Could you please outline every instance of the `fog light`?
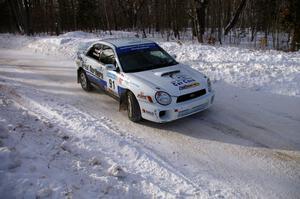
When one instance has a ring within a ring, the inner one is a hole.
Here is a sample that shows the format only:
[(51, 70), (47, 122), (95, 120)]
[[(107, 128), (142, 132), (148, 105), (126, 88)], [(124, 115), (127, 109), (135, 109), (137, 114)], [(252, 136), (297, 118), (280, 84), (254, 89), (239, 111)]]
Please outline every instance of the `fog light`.
[(160, 111), (159, 113), (159, 117), (163, 117), (166, 113), (166, 111)]

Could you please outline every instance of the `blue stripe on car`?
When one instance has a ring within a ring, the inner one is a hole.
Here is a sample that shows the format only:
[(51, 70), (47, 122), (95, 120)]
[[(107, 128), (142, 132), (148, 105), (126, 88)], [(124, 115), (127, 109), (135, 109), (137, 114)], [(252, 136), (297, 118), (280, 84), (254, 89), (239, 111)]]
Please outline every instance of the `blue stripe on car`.
[(159, 48), (157, 44), (155, 43), (148, 43), (144, 44), (140, 44), (136, 45), (125, 46), (116, 48), (117, 53), (120, 54), (121, 54), (133, 51), (144, 49), (155, 49)]
[(126, 89), (122, 87), (118, 86), (118, 95), (120, 96), (126, 92)]
[(101, 79), (100, 79), (97, 77), (92, 73), (86, 70), (85, 71), (87, 75), (89, 80), (97, 84), (103, 88), (106, 89), (107, 85), (107, 82)]

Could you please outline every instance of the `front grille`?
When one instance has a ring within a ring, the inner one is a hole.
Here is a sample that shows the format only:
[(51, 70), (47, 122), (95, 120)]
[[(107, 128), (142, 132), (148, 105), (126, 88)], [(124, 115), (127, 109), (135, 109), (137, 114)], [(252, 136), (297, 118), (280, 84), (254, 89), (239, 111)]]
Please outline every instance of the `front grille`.
[(177, 103), (183, 102), (186, 101), (202, 96), (206, 94), (206, 90), (204, 89), (191, 93), (180, 96), (177, 98)]

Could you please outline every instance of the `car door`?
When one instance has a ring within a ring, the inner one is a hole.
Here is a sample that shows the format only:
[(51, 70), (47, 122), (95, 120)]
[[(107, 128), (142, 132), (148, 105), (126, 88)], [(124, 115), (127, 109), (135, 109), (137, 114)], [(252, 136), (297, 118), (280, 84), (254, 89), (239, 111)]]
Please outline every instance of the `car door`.
[(107, 91), (117, 96), (118, 96), (118, 81), (117, 81), (120, 75), (120, 73), (116, 71), (107, 69), (107, 67), (105, 67), (105, 65), (112, 64), (116, 66), (117, 69), (116, 63), (117, 65), (116, 60), (115, 54), (113, 50), (113, 49), (108, 46), (104, 45), (102, 45), (102, 48), (100, 56), (100, 61), (103, 65), (105, 68), (104, 75), (104, 79), (107, 83)]
[(102, 46), (101, 44), (94, 44), (88, 51), (86, 55), (86, 59), (84, 62), (85, 64), (84, 69), (86, 70), (89, 80), (95, 84), (103, 88), (104, 89), (106, 89), (107, 84), (105, 82), (103, 73), (105, 68), (103, 64), (100, 61), (100, 57)]

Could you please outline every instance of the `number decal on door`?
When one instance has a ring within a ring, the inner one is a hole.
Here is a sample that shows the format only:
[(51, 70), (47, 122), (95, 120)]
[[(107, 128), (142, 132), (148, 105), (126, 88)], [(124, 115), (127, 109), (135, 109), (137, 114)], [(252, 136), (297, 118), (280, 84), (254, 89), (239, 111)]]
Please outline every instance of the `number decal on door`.
[(115, 81), (111, 79), (109, 79), (109, 87), (114, 90), (115, 90)]

